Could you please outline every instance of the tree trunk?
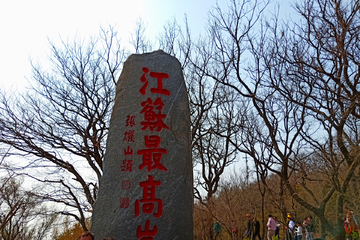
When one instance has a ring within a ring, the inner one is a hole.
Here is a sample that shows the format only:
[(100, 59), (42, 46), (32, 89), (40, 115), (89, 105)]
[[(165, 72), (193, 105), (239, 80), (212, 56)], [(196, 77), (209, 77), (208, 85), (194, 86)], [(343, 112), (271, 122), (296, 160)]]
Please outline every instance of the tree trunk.
[(344, 209), (343, 211), (344, 201), (343, 194), (339, 193), (338, 193), (336, 205), (336, 210), (337, 222), (336, 227), (334, 230), (334, 239), (337, 240), (344, 240), (345, 238), (345, 231), (343, 226), (343, 222), (342, 220), (344, 216), (343, 215)]
[[(281, 211), (281, 215), (280, 220), (284, 223), (286, 223), (287, 217), (287, 213), (286, 206), (284, 202), (284, 182), (282, 178), (280, 178), (280, 188), (279, 199)], [(281, 225), (283, 232), (283, 236), (286, 236), (286, 230), (284, 226), (285, 225)]]
[(261, 208), (262, 220), (261, 218), (262, 227), (262, 231), (261, 233), (262, 239), (265, 239), (265, 225), (266, 227), (265, 218), (266, 220), (265, 215), (265, 190), (263, 195), (263, 192), (262, 194), (261, 198), (262, 196)]

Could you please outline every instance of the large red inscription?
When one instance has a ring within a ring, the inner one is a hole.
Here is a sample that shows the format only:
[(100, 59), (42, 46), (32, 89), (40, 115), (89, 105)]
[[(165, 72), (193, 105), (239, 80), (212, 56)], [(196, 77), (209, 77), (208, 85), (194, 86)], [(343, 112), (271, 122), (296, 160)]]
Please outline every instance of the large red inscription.
[[(152, 98), (148, 97), (141, 102), (141, 108), (140, 115), (143, 116), (140, 123), (142, 127), (140, 131), (146, 131), (144, 138), (144, 148), (136, 151), (131, 145), (136, 141), (140, 141), (143, 139), (135, 139), (135, 115), (128, 115), (125, 121), (126, 130), (123, 135), (123, 142), (127, 142), (127, 147), (123, 149), (124, 154), (121, 167), (121, 172), (146, 171), (149, 173), (148, 178), (138, 183), (134, 183), (142, 188), (142, 199), (135, 199), (135, 217), (139, 217), (142, 214), (150, 214), (159, 219), (163, 213), (163, 200), (156, 195), (156, 189), (161, 186), (161, 179), (156, 179), (150, 174), (154, 171), (162, 171), (167, 172), (168, 170), (162, 160), (167, 153), (167, 149), (161, 148), (161, 131), (170, 129), (164, 122), (167, 116), (162, 111), (165, 105), (161, 97)], [(160, 94), (164, 97), (171, 95), (170, 91), (164, 87), (164, 81), (169, 79), (169, 74), (160, 72), (152, 72), (147, 68), (143, 66), (140, 80), (143, 84), (139, 91), (141, 95), (145, 95), (148, 90), (149, 81), (154, 81), (156, 87), (149, 89), (151, 94)], [(157, 234), (159, 230), (157, 225), (152, 225), (148, 218), (143, 229), (140, 224), (134, 233), (138, 239), (145, 240), (152, 240)], [(129, 208), (130, 201), (129, 197), (121, 197), (120, 202), (120, 208)], [(142, 162), (137, 166), (133, 166), (134, 162), (132, 158), (135, 152), (142, 158)], [(130, 180), (122, 180), (122, 190), (130, 190), (132, 184)], [(152, 134), (157, 133), (157, 135)]]

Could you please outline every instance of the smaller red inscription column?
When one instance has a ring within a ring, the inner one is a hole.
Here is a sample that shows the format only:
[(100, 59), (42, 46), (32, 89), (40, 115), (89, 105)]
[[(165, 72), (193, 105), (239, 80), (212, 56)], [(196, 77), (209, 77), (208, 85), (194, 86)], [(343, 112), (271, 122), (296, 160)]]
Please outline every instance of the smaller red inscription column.
[[(126, 158), (122, 160), (122, 164), (120, 167), (121, 172), (130, 172), (130, 174), (133, 170), (133, 160), (131, 159), (133, 155), (134, 151), (130, 146), (130, 144), (135, 142), (135, 138), (134, 135), (135, 131), (132, 129), (125, 131), (125, 132), (123, 136), (123, 142), (128, 142), (129, 145), (125, 148), (124, 149), (124, 158)], [(135, 124), (135, 115), (128, 115), (126, 119), (125, 126), (126, 127), (134, 128)], [(130, 204), (130, 198), (128, 197), (121, 197), (120, 200), (120, 208), (125, 209), (129, 208)], [(123, 180), (121, 184), (121, 189), (125, 191), (130, 190), (131, 186), (131, 181), (129, 180)]]

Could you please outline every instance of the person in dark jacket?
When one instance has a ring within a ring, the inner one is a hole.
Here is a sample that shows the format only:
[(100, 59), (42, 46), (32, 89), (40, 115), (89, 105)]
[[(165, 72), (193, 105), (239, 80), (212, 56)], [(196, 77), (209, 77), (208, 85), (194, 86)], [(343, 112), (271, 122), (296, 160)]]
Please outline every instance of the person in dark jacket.
[(307, 236), (307, 240), (313, 240), (314, 238), (315, 226), (312, 220), (313, 219), (310, 215), (307, 219), (307, 223), (306, 230), (308, 234)]
[(254, 233), (252, 239), (255, 240), (256, 238), (257, 235), (258, 237), (258, 239), (261, 240), (260, 231), (260, 223), (256, 218), (255, 216), (253, 219), (254, 229)]
[(246, 218), (248, 222), (247, 223), (247, 229), (245, 233), (246, 234), (246, 238), (248, 238), (252, 239), (253, 233), (253, 222), (250, 214), (246, 214)]
[(280, 239), (279, 236), (280, 229), (280, 225), (277, 219), (277, 217), (273, 216), (275, 217), (273, 217), (276, 223), (275, 237), (279, 237), (277, 238)]

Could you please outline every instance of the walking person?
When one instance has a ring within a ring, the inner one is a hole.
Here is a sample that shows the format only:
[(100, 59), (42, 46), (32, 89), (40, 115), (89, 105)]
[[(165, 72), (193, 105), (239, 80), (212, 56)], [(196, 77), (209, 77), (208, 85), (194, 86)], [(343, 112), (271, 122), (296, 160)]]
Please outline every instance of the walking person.
[(280, 227), (280, 223), (278, 221), (276, 216), (273, 217), (276, 223), (275, 238), (276, 236), (278, 240), (281, 239), (279, 237)]
[(268, 216), (268, 220), (267, 225), (266, 225), (268, 229), (267, 234), (267, 240), (273, 240), (271, 239), (275, 236), (276, 226), (276, 222), (272, 215), (270, 213)]
[(307, 218), (308, 220), (308, 217), (304, 217), (306, 218), (304, 219), (302, 224), (304, 236), (305, 240), (309, 240), (309, 235), (307, 229), (308, 223)]
[(238, 233), (237, 227), (234, 220), (232, 220), (231, 223), (231, 225), (229, 229), (231, 233), (232, 239), (233, 240), (235, 240), (237, 236), (237, 231)]
[(298, 240), (302, 240), (303, 231), (301, 222), (297, 222), (294, 230), (295, 239)]
[(308, 235), (308, 239), (306, 240), (314, 240), (314, 236), (315, 226), (312, 219), (312, 216), (308, 216), (307, 219), (307, 226), (306, 230)]
[(294, 236), (293, 238), (295, 224), (293, 220), (292, 221), (292, 217), (289, 213), (287, 216), (287, 224), (286, 228), (287, 232), (287, 240), (294, 240)]
[(252, 218), (251, 220), (251, 216), (250, 214), (246, 214), (247, 224), (247, 229), (245, 233), (246, 234), (246, 238), (252, 239), (253, 233), (254, 233), (253, 230), (254, 230), (253, 227), (254, 229)]
[(254, 229), (254, 233), (252, 239), (254, 240), (256, 239), (256, 235), (257, 236), (259, 240), (261, 240), (260, 231), (260, 223), (256, 218), (255, 216), (253, 219)]
[(221, 226), (219, 222), (217, 221), (216, 221), (214, 226), (214, 230), (213, 228), (215, 235), (215, 240), (216, 240), (219, 235), (220, 235), (221, 231)]

